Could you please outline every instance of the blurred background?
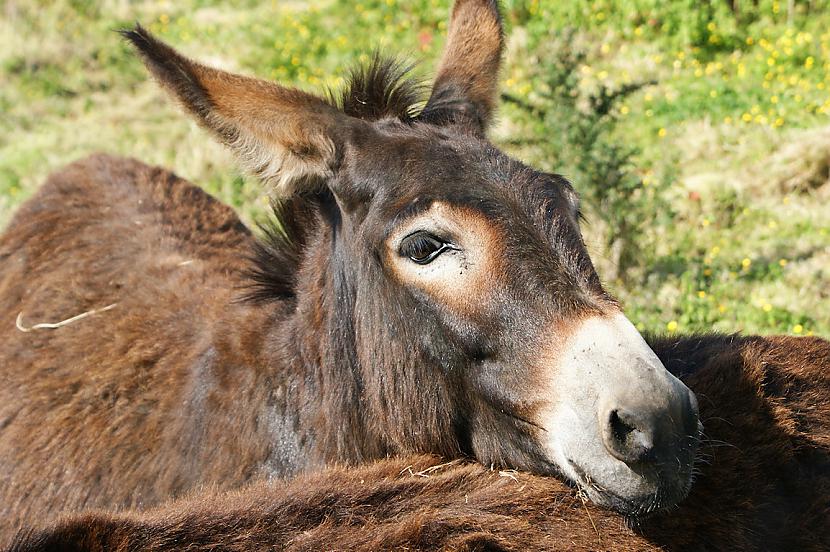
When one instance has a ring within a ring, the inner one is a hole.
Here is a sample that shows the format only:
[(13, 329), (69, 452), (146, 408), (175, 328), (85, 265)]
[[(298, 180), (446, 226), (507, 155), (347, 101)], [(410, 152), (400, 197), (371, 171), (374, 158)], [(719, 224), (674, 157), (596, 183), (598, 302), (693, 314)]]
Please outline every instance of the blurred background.
[[(585, 239), (601, 277), (640, 329), (656, 332), (722, 331), (830, 335), (830, 0), (504, 0), (508, 38), (500, 115), (491, 136), (497, 144), (534, 167), (567, 175), (583, 197)], [(6, 225), (12, 212), (54, 169), (97, 150), (119, 153), (170, 168), (238, 208), (248, 224), (267, 216), (265, 192), (256, 182), (239, 173), (230, 155), (168, 102), (114, 30), (140, 22), (190, 56), (226, 69), (269, 78), (316, 92), (339, 87), (350, 65), (367, 59), (374, 48), (417, 62), (415, 74), (429, 80), (443, 44), (450, 0), (284, 0), (268, 2), (161, 1), (3, 0), (0, 6), (0, 225)]]

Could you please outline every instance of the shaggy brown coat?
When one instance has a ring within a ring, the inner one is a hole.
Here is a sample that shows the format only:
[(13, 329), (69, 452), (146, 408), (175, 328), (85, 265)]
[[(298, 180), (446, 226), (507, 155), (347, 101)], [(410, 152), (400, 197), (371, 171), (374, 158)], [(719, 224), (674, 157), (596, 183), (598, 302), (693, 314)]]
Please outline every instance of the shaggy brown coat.
[(698, 396), (707, 434), (700, 462), (698, 479), (689, 498), (675, 510), (643, 519), (630, 530), (623, 516), (592, 506), (558, 480), (515, 472), (491, 471), (479, 465), (457, 463), (441, 464), (434, 456), (382, 461), (356, 470), (331, 469), (319, 475), (302, 476), (290, 484), (262, 483), (231, 493), (206, 492), (144, 513), (88, 514), (68, 519), (48, 529), (21, 534), (11, 551), (170, 551), (175, 550), (244, 552), (275, 548), (289, 550), (604, 550), (615, 551), (774, 550), (827, 551), (830, 543), (830, 343), (817, 338), (707, 336), (651, 340), (656, 351), (669, 368), (682, 375)]
[[(253, 238), (234, 212), (197, 188), (166, 171), (131, 160), (96, 155), (59, 171), (19, 210), (0, 240), (0, 327), (0, 356), (3, 360), (0, 417), (0, 543), (21, 523), (85, 507), (137, 507), (154, 504), (205, 483), (237, 488), (262, 470), (274, 441), (260, 407), (270, 401), (269, 364), (263, 353), (265, 333), (235, 329), (268, 327), (269, 318), (280, 316), (281, 304), (258, 307), (236, 301)], [(29, 329), (36, 323), (53, 322), (108, 305), (115, 307), (57, 329)], [(211, 416), (218, 408), (235, 415)]]

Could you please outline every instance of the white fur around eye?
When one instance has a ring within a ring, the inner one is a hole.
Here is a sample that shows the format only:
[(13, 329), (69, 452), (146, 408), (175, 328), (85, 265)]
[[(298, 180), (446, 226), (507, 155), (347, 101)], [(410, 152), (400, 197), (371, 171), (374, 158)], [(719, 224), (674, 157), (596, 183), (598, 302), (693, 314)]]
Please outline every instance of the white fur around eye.
[[(387, 244), (388, 251), (387, 259), (396, 278), (404, 283), (418, 288), (439, 300), (449, 304), (461, 301), (466, 305), (479, 300), (486, 291), (487, 282), (492, 283), (493, 258), (500, 252), (492, 247), (499, 242), (495, 235), (496, 231), (484, 215), (468, 209), (451, 206), (442, 202), (434, 202), (429, 209), (404, 222), (389, 238)], [(404, 238), (420, 231), (428, 233), (442, 240), (450, 241), (454, 247), (446, 249), (428, 264), (419, 264), (399, 252)]]
[(427, 264), (419, 264), (406, 257), (400, 257), (409, 267), (401, 267), (401, 269), (411, 273), (412, 277), (423, 279), (425, 282), (443, 279), (454, 279), (463, 276), (464, 271), (469, 268), (466, 258), (465, 251), (456, 249), (447, 249)]

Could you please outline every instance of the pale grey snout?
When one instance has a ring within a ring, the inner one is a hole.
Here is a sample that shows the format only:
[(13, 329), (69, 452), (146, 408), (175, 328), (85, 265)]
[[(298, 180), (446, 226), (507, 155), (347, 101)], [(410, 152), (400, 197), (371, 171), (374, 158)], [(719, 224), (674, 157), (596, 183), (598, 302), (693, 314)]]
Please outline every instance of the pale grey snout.
[(656, 401), (642, 400), (620, 400), (613, 402), (599, 413), (599, 420), (603, 445), (612, 456), (629, 465), (648, 462), (660, 464), (676, 457), (677, 453), (678, 443), (696, 435), (698, 426), (697, 402), (693, 393), (677, 381), (669, 401), (661, 400)]
[(548, 429), (546, 445), (561, 470), (580, 485), (594, 502), (634, 515), (661, 509), (678, 503), (689, 492), (700, 433), (697, 401), (691, 390), (667, 370), (630, 321), (621, 314), (584, 319), (559, 351), (561, 355), (552, 383), (558, 397), (539, 424)]

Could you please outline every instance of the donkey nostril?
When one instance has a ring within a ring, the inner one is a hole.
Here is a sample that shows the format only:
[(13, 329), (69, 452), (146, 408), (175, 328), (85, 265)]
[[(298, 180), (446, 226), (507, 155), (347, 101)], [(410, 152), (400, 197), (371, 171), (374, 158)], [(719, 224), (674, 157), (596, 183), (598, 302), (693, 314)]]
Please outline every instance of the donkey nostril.
[(625, 442), (629, 434), (636, 429), (622, 420), (619, 416), (618, 411), (613, 410), (610, 415), (610, 419), (609, 421), (614, 439), (620, 442)]
[(633, 463), (643, 460), (653, 450), (653, 430), (648, 425), (627, 412), (614, 409), (610, 412), (603, 433), (603, 439), (605, 447), (614, 457), (627, 463)]

